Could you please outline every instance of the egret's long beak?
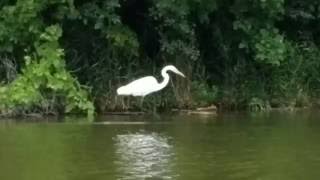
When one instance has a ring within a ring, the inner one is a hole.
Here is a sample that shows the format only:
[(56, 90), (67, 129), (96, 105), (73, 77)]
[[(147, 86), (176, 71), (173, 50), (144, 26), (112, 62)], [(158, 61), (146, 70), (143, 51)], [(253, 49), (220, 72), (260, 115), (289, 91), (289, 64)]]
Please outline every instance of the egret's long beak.
[(185, 76), (182, 72), (178, 71), (177, 70), (177, 74), (185, 78)]

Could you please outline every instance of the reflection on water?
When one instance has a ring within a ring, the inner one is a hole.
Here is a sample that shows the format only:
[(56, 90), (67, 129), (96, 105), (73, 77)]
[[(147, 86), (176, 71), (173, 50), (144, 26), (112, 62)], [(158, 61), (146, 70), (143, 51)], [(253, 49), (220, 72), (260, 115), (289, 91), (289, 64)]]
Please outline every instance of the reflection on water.
[(148, 179), (146, 178), (172, 179), (172, 165), (173, 165), (171, 161), (173, 157), (172, 147), (168, 144), (168, 138), (160, 135), (156, 133), (148, 134), (125, 134), (117, 135), (115, 139), (116, 154), (118, 158), (116, 162), (115, 162), (119, 168), (120, 179)]
[[(195, 116), (173, 116), (145, 124), (125, 124), (126, 118), (114, 119), (110, 116), (109, 121), (119, 123), (102, 124), (74, 123), (52, 123), (48, 122), (32, 123), (8, 121), (0, 120), (0, 180), (125, 180), (162, 179), (185, 180), (279, 180), (309, 180), (320, 179), (320, 153), (320, 112), (298, 112), (296, 113), (231, 114), (224, 114), (212, 119)], [(142, 116), (133, 116), (137, 123), (149, 120)]]

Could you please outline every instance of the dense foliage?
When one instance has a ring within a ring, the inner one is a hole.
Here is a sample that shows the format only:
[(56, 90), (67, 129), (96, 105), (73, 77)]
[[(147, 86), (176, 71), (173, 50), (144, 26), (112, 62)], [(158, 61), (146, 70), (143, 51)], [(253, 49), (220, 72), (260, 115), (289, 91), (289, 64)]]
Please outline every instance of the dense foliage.
[(320, 60), (319, 62), (320, 5), (319, 1), (285, 0), (157, 0), (26, 0), (1, 0), (0, 6), (0, 114), (15, 114), (39, 112), (43, 113), (86, 112), (90, 117), (93, 113), (114, 110), (125, 110), (138, 108), (139, 99), (135, 98), (115, 96), (115, 91), (117, 87), (146, 74), (153, 74), (161, 79), (159, 71), (165, 64), (174, 64), (187, 75), (186, 79), (174, 78), (173, 83), (162, 92), (145, 98), (144, 107), (162, 109), (175, 107), (186, 108), (216, 104), (221, 108), (261, 110), (273, 107), (285, 107), (306, 106), (319, 101)]

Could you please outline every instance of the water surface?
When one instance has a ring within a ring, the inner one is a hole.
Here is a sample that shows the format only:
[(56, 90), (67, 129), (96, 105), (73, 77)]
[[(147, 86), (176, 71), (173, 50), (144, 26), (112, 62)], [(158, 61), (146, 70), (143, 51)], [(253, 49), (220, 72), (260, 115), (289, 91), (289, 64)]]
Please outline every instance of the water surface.
[(53, 122), (45, 120), (33, 122), (14, 120), (0, 120), (0, 180), (102, 180), (121, 179), (126, 180), (155, 179), (177, 179), (186, 180), (197, 179), (272, 180), (309, 180), (318, 179), (320, 175), (320, 112), (300, 112), (282, 113), (278, 112), (253, 114), (241, 113), (228, 113), (217, 116), (209, 116), (165, 115), (155, 118), (148, 116), (138, 116), (124, 117), (114, 116), (101, 118), (95, 123), (76, 122), (76, 118), (67, 119), (63, 122)]

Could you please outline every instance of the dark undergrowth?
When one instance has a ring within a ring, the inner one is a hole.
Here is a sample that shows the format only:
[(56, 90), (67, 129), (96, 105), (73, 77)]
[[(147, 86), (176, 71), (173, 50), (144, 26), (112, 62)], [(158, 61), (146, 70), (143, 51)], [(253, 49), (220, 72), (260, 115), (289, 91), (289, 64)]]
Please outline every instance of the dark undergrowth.
[[(86, 0), (76, 1), (70, 0), (60, 1), (38, 0), (32, 1), (16, 0), (6, 0), (0, 2), (0, 115), (28, 115), (32, 114), (53, 115), (69, 113), (85, 113), (89, 116), (110, 111), (130, 111), (151, 110), (164, 111), (175, 108), (190, 109), (215, 105), (222, 110), (243, 110), (260, 111), (275, 108), (319, 107), (320, 89), (319, 32), (320, 4), (316, 1), (272, 0), (267, 1), (235, 0), (206, 0), (202, 1), (188, 0), (177, 1), (165, 0), (156, 1), (152, 0)], [(116, 95), (116, 88), (142, 76), (153, 75), (161, 82), (160, 68), (169, 64), (173, 64), (186, 75), (186, 79), (172, 75), (168, 87), (145, 98), (141, 108), (139, 97), (121, 97)]]

